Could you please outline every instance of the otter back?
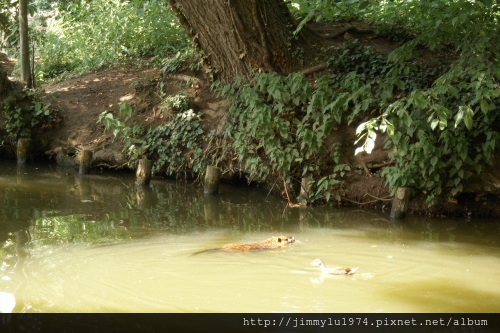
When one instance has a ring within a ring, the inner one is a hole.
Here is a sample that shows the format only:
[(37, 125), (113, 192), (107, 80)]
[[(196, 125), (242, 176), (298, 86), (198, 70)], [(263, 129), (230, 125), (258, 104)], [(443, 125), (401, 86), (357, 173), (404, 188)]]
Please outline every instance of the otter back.
[(295, 238), (292, 236), (274, 236), (270, 238), (263, 241), (252, 243), (234, 243), (223, 245), (222, 247), (200, 251), (195, 253), (196, 254), (209, 251), (219, 251), (238, 252), (242, 252), (259, 251), (263, 250), (280, 248), (286, 246), (291, 243), (295, 243)]

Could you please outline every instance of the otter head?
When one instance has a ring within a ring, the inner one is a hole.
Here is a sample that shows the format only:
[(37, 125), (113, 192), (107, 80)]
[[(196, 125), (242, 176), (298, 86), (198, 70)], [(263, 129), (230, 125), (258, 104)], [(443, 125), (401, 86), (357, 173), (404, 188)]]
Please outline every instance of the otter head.
[(285, 246), (291, 243), (293, 243), (295, 242), (295, 238), (292, 236), (277, 236), (279, 237), (275, 237), (275, 239), (278, 245), (281, 246)]

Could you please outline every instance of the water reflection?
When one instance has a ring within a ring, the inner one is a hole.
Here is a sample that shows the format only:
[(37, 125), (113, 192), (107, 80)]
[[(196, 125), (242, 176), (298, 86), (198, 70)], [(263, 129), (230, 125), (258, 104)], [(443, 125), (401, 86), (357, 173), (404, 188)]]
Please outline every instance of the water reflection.
[[(500, 312), (500, 287), (497, 282), (500, 271), (499, 221), (436, 219), (410, 217), (402, 221), (390, 221), (385, 214), (371, 211), (325, 207), (286, 210), (283, 202), (254, 189), (222, 187), (220, 196), (205, 197), (201, 188), (186, 182), (154, 181), (147, 188), (135, 187), (133, 175), (105, 173), (80, 177), (76, 170), (47, 167), (17, 169), (15, 165), (0, 165), (0, 256), (0, 311), (31, 312), (94, 312), (99, 311), (124, 312), (177, 312), (181, 311), (282, 312), (424, 312), (428, 311), (451, 312)], [(245, 254), (217, 252), (193, 257), (196, 251), (218, 247), (226, 243), (259, 241), (278, 234), (295, 235), (296, 244), (274, 251)], [(324, 277), (310, 262), (320, 257), (331, 266), (360, 266), (359, 272), (351, 276)]]

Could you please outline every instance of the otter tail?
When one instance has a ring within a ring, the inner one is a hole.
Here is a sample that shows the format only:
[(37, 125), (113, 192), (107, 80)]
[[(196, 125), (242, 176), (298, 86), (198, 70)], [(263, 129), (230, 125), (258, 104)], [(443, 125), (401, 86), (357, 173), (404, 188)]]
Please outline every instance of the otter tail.
[(203, 253), (210, 252), (221, 251), (221, 249), (217, 248), (213, 248), (215, 249), (209, 249), (198, 251), (190, 255), (193, 256)]

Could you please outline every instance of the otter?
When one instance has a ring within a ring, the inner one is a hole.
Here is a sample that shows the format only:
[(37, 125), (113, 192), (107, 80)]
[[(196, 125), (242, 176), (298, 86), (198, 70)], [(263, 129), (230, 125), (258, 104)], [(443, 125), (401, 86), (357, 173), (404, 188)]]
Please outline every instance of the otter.
[(213, 251), (241, 252), (259, 251), (264, 250), (280, 248), (295, 242), (295, 238), (292, 236), (274, 236), (270, 238), (263, 241), (252, 243), (232, 243), (224, 245), (218, 248), (204, 250), (194, 253), (194, 255), (204, 252)]

